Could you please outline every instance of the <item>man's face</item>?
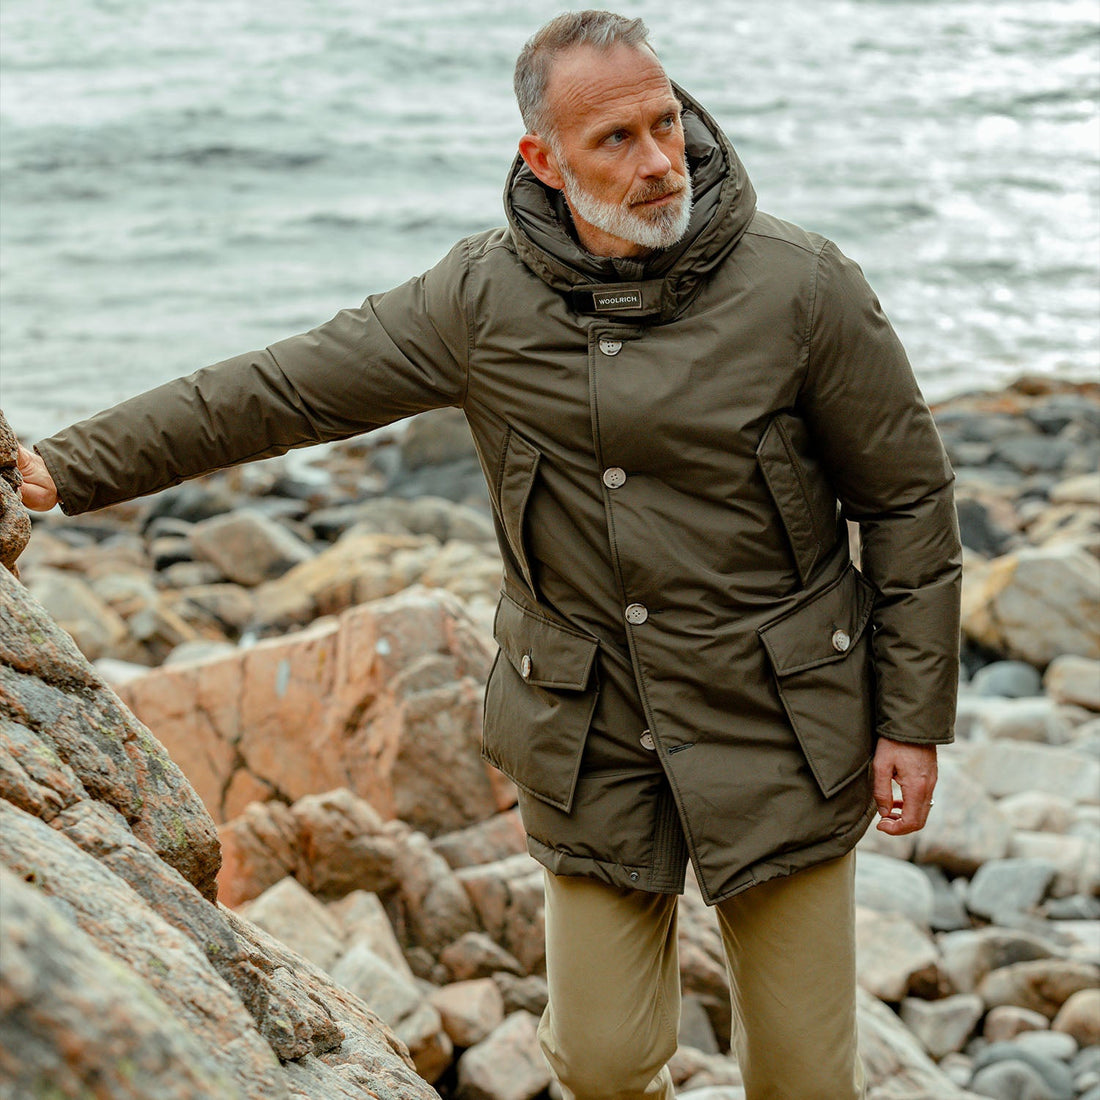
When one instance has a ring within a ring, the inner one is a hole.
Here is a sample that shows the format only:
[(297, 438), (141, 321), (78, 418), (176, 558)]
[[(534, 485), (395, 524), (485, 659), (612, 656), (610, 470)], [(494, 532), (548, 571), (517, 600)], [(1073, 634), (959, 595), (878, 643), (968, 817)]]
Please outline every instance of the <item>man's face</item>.
[(686, 233), (691, 211), (691, 184), (686, 162), (680, 106), (656, 57), (648, 50), (618, 46), (607, 52), (579, 46), (557, 59), (552, 70), (548, 95), (556, 132), (550, 143), (549, 173), (560, 175), (560, 184), (572, 211), (582, 243), (597, 255), (636, 256), (652, 249), (670, 247)]

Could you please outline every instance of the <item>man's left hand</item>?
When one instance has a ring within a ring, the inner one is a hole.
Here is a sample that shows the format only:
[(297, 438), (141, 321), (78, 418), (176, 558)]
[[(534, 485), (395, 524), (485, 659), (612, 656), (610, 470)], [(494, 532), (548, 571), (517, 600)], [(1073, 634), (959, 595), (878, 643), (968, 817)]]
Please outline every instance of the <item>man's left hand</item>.
[[(937, 777), (937, 753), (935, 745), (911, 744), (880, 738), (875, 751), (873, 765), (874, 776), (873, 795), (881, 818), (876, 829), (892, 835), (902, 835), (918, 831), (926, 822)], [(898, 799), (893, 795), (893, 784), (896, 780), (902, 794)]]

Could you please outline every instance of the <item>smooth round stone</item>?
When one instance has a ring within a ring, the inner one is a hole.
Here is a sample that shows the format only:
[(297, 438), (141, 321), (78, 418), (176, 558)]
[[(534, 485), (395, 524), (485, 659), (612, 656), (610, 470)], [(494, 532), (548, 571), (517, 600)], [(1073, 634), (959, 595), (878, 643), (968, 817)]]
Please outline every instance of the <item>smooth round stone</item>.
[(1077, 1041), (1071, 1035), (1049, 1030), (1021, 1032), (1012, 1042), (1017, 1046), (1039, 1056), (1051, 1058), (1064, 1062), (1070, 1061), (1079, 1049)]
[(995, 662), (978, 670), (971, 681), (970, 690), (979, 695), (1012, 698), (1025, 698), (1043, 695), (1042, 678), (1038, 670), (1026, 662), (1007, 660)]
[(1016, 1061), (998, 1063), (982, 1068), (975, 1073), (968, 1086), (970, 1092), (997, 1100), (1056, 1100), (1056, 1095), (1046, 1084), (1041, 1076), (1027, 1064)]
[[(1049, 1096), (1051, 1100), (1074, 1100), (1075, 1092), (1072, 1072), (1063, 1062), (1045, 1055), (1034, 1053), (1021, 1044), (1019, 1035), (1014, 1041), (992, 1043), (975, 1057), (975, 1082), (980, 1073), (1000, 1065), (1021, 1065), (1035, 1074), (1046, 1091), (1032, 1096), (1030, 1091), (1021, 1092), (1015, 1100), (1041, 1100), (1041, 1096)], [(971, 1090), (981, 1092), (972, 1081)], [(998, 1096), (1002, 1093), (985, 1093), (984, 1095)], [(1018, 1077), (1022, 1082), (1026, 1077)]]

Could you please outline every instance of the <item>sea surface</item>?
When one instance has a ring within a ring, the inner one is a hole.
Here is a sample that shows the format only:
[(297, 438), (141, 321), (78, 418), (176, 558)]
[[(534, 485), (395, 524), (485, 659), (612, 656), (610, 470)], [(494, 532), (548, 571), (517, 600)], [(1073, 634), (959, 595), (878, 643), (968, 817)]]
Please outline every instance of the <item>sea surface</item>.
[[(501, 187), (522, 128), (510, 92), (513, 59), (528, 35), (561, 7), (532, 0), (408, 0), (396, 5), (337, 0), (3, 0), (0, 10), (0, 403), (17, 430), (31, 439), (175, 375), (302, 330), (428, 267), (460, 236), (501, 223)], [(1079, 378), (1100, 376), (1100, 3), (1094, 0), (623, 0), (621, 11), (645, 17), (669, 73), (711, 108), (740, 150), (765, 210), (825, 233), (861, 263), (906, 344), (928, 397), (999, 384), (1024, 372)]]

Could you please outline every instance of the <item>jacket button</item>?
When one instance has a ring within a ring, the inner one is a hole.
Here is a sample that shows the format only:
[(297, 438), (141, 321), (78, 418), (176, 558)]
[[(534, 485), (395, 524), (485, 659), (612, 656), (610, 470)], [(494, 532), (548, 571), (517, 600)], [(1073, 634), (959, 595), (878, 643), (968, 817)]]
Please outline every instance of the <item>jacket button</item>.
[(849, 649), (851, 642), (850, 636), (843, 630), (838, 629), (832, 634), (831, 641), (834, 649), (841, 653), (845, 652)]
[(599, 348), (602, 353), (608, 356), (614, 356), (618, 354), (622, 347), (622, 341), (608, 337), (600, 337), (598, 344)]
[(656, 746), (651, 731), (646, 729), (640, 737), (640, 742), (642, 747), (650, 751), (655, 751)]
[(603, 472), (603, 481), (606, 486), (611, 489), (616, 489), (622, 486), (627, 481), (627, 476), (624, 470), (618, 467), (610, 467)]
[(524, 654), (521, 661), (520, 671), (522, 678), (526, 680), (530, 678), (532, 671), (532, 660), (530, 655)]
[(648, 617), (648, 610), (644, 605), (636, 603), (630, 605), (626, 608), (625, 615), (628, 622), (634, 625), (639, 625), (645, 623)]

